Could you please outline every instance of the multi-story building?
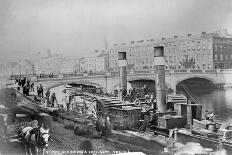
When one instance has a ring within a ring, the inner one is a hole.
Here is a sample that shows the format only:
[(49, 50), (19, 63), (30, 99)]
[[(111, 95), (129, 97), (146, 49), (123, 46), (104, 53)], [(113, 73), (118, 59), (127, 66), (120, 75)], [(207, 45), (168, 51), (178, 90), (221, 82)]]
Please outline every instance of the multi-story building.
[(80, 72), (79, 68), (80, 70), (79, 64), (80, 66), (79, 61), (81, 60), (77, 59), (72, 59), (64, 58), (62, 61), (62, 63), (60, 69), (60, 73), (76, 73)]
[(108, 55), (105, 51), (99, 54), (95, 57), (90, 57), (84, 58), (80, 60), (80, 71), (83, 72), (89, 72), (87, 73), (92, 72), (92, 73), (101, 72), (107, 72), (108, 70)]
[(51, 54), (50, 50), (49, 50), (46, 56), (41, 55), (37, 55), (36, 58), (37, 58), (34, 62), (34, 66), (35, 70), (34, 68), (36, 74), (47, 74), (56, 73), (60, 73), (61, 66), (64, 59), (61, 55), (57, 54)]
[(214, 38), (213, 36), (213, 58), (214, 68), (232, 69), (232, 36), (223, 37), (219, 36), (215, 36)]
[(166, 69), (204, 69), (227, 68), (232, 68), (232, 36), (228, 35), (226, 31), (217, 32), (211, 33), (202, 32), (202, 34), (196, 35), (187, 34), (186, 36), (180, 36), (182, 37), (175, 36), (172, 38), (162, 38), (161, 40), (157, 40), (151, 39), (146, 41), (142, 40), (136, 42), (132, 41), (128, 44), (124, 43), (120, 44), (121, 45), (116, 44), (111, 48), (108, 49), (109, 57), (109, 70), (114, 71), (118, 71), (118, 52), (127, 52), (127, 70), (151, 70), (153, 67), (153, 47), (160, 45), (164, 46), (164, 51), (166, 62)]

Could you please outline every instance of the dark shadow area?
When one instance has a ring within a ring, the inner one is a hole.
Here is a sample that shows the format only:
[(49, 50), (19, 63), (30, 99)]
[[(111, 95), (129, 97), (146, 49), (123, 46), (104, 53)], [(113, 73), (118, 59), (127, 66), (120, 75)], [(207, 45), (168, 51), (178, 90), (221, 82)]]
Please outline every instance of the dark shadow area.
[(215, 90), (216, 89), (216, 85), (212, 82), (206, 79), (202, 78), (192, 78), (185, 80), (180, 82), (180, 83), (177, 84), (176, 88), (178, 93), (184, 93), (185, 95), (185, 91), (183, 87), (185, 86), (191, 93), (192, 94), (195, 96), (196, 95), (198, 96), (202, 94), (206, 94), (211, 92)]
[(146, 87), (149, 93), (150, 92), (155, 92), (156, 90), (155, 85), (155, 81), (151, 80), (146, 80), (143, 79), (139, 80), (129, 81), (129, 83), (133, 85), (133, 88), (138, 89), (142, 89), (145, 84), (146, 86)]

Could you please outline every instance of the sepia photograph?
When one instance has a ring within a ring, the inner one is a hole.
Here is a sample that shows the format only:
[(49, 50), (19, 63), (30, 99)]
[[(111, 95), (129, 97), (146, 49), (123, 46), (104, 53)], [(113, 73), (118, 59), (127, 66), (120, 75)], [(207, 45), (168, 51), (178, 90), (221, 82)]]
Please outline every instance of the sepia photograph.
[(0, 155), (228, 155), (232, 154), (232, 99), (232, 0), (0, 0)]

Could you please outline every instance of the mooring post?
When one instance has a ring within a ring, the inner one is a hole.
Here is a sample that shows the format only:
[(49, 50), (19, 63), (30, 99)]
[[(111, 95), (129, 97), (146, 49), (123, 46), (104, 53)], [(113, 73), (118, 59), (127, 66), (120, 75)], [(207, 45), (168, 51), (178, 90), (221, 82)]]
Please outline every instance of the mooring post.
[(163, 113), (165, 113), (167, 109), (166, 102), (166, 96), (165, 79), (165, 66), (164, 51), (164, 47), (162, 46), (158, 46), (154, 47), (154, 57), (155, 73), (155, 77), (156, 95), (156, 103), (158, 112)]
[(126, 52), (118, 52), (118, 64), (120, 68), (119, 79), (119, 97), (122, 101), (123, 97), (123, 96), (125, 92), (123, 91), (127, 91), (127, 72), (126, 68), (127, 64), (126, 59)]

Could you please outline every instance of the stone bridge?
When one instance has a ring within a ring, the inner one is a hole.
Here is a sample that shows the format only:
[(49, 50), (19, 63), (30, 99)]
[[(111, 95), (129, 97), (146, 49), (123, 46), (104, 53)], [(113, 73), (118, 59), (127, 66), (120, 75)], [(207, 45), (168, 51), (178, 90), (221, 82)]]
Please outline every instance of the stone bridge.
[[(75, 83), (79, 84), (86, 83), (89, 85), (93, 85), (96, 86), (101, 87), (103, 91), (108, 93), (113, 92), (114, 88), (119, 84), (119, 74), (117, 73), (105, 73), (107, 74), (102, 74), (94, 75), (96, 74), (89, 75), (85, 74), (77, 76), (65, 74), (60, 74), (59, 77), (55, 78), (34, 78), (31, 80), (38, 84), (41, 83), (44, 87), (45, 89), (49, 89), (62, 85), (71, 83)], [(211, 82), (216, 85), (226, 85), (224, 84), (231, 86), (232, 84), (232, 70), (168, 70), (165, 74), (167, 87), (176, 90), (176, 88), (177, 84), (185, 80), (196, 78), (200, 78)], [(155, 73), (151, 71), (152, 72), (144, 71), (138, 71), (134, 72), (131, 72), (127, 74), (127, 80), (128, 82), (138, 80), (151, 80), (155, 81)]]

